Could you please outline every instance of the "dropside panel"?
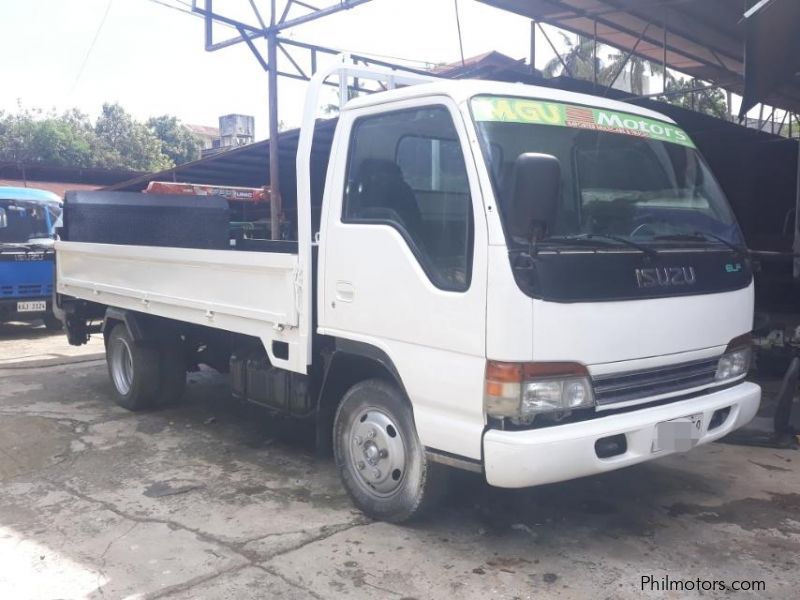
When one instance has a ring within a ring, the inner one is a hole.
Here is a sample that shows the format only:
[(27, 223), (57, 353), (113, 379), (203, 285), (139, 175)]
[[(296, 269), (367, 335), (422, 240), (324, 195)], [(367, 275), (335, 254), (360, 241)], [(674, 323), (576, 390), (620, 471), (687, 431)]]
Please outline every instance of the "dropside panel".
[[(263, 343), (273, 365), (301, 373), (306, 373), (307, 338), (298, 336), (298, 316), (296, 278), (299, 258), (294, 254), (138, 246), (59, 241), (56, 245), (57, 255), (57, 289), (58, 293), (99, 303), (258, 337)], [(276, 358), (272, 350), (273, 340), (289, 343), (289, 359)]]

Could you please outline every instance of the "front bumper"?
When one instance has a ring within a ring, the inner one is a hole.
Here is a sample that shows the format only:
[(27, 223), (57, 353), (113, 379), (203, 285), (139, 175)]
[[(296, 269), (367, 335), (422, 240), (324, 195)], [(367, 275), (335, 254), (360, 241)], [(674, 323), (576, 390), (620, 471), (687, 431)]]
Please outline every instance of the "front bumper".
[[(587, 421), (534, 430), (516, 431), (487, 430), (483, 438), (484, 465), (487, 482), (497, 487), (517, 488), (562, 481), (621, 468), (670, 454), (669, 450), (652, 453), (658, 423), (692, 415), (703, 413), (702, 428), (697, 445), (713, 441), (748, 423), (755, 415), (760, 404), (761, 390), (759, 386), (747, 381), (732, 387), (705, 395), (660, 406), (597, 418)], [(624, 433), (628, 447), (624, 453), (608, 458), (599, 458), (595, 449), (596, 440)], [(730, 407), (729, 415), (719, 426), (709, 431), (708, 426), (715, 411)]]
[[(52, 310), (51, 298), (49, 297), (24, 297), (4, 298), (0, 299), (0, 321), (29, 321), (33, 319), (41, 318)], [(46, 301), (46, 307), (45, 311), (25, 312), (17, 312), (17, 302), (29, 302), (31, 301), (39, 302)]]

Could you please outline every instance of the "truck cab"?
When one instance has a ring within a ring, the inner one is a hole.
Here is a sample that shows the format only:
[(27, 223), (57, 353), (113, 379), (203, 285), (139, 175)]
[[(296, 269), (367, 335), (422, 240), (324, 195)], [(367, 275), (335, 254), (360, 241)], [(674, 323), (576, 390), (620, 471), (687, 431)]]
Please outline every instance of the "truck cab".
[(413, 402), (416, 428), (425, 445), (480, 465), (489, 483), (507, 488), (535, 485), (618, 468), (718, 438), (753, 418), (759, 403), (759, 387), (743, 381), (749, 359), (747, 335), (752, 326), (753, 283), (743, 239), (723, 193), (687, 134), (664, 116), (632, 105), (550, 89), (486, 82), (449, 82), (415, 86), (349, 103), (341, 114), (323, 210), (319, 294), (320, 332), (369, 344), (390, 356), (400, 375)]
[[(342, 107), (330, 146), (312, 150), (323, 154), (328, 166), (319, 197), (312, 195), (310, 167), (318, 90), (333, 71), (315, 76), (297, 146), (296, 206), (287, 208), (296, 229), (296, 247), (243, 260), (236, 250), (124, 249), (65, 238), (59, 245), (59, 293), (90, 302), (72, 307), (67, 329), (105, 311), (111, 380), (123, 379), (131, 357), (146, 351), (142, 323), (159, 322), (152, 330), (176, 329), (184, 341), (197, 338), (199, 327), (234, 331), (226, 347), (242, 346), (242, 335), (255, 335), (255, 344), (227, 353), (235, 393), (283, 412), (316, 419), (320, 444), (330, 443), (343, 484), (358, 507), (374, 517), (400, 522), (433, 506), (452, 466), (481, 473), (492, 486), (521, 487), (550, 483), (624, 467), (713, 441), (748, 422), (759, 408), (760, 388), (744, 380), (749, 365), (753, 302), (752, 271), (742, 236), (721, 189), (688, 135), (666, 116), (632, 105), (548, 88), (483, 81), (425, 81), (351, 100)], [(238, 285), (215, 262), (235, 264), (246, 300), (232, 301), (226, 288)], [(346, 65), (340, 72), (362, 80), (375, 73)], [(215, 283), (213, 291), (199, 285), (202, 268)], [(214, 335), (190, 344), (208, 350)], [(394, 72), (379, 73), (395, 83), (402, 79)]]
[(59, 330), (62, 324), (52, 314), (51, 300), (53, 289), (54, 234), (56, 222), (61, 213), (61, 198), (48, 191), (29, 188), (0, 187), (0, 322), (14, 320), (27, 321), (33, 319), (43, 318), (48, 329)]

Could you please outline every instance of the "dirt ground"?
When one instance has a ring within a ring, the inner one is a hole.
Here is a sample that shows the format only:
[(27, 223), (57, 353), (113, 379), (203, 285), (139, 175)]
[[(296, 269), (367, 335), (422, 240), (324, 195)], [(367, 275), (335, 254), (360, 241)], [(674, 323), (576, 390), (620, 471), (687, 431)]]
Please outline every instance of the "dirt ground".
[[(338, 482), (331, 459), (315, 457), (304, 432), (231, 399), (224, 377), (207, 372), (192, 374), (186, 400), (180, 407), (135, 415), (114, 406), (98, 340), (78, 350), (68, 347), (62, 335), (20, 325), (0, 327), (0, 599), (40, 599), (419, 598), (795, 598), (800, 580), (800, 452), (715, 443), (690, 452), (613, 473), (534, 489), (514, 491), (491, 489), (477, 476), (459, 475), (447, 504), (428, 520), (406, 527), (369, 521), (352, 507)], [(644, 575), (655, 580), (764, 581), (762, 592), (663, 592), (640, 586)]]

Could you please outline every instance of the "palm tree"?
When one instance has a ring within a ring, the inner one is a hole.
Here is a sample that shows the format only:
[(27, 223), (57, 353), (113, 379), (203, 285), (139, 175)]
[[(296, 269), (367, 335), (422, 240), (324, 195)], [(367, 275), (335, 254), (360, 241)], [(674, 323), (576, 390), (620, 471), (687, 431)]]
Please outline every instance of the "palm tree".
[[(663, 65), (639, 57), (634, 55), (628, 56), (628, 54), (623, 52), (607, 55), (610, 61), (608, 65), (604, 67), (599, 77), (599, 81), (605, 85), (611, 85), (618, 77), (618, 72), (628, 72), (630, 84), (630, 92), (635, 95), (639, 96), (644, 94), (644, 83), (647, 72), (652, 76), (663, 75)], [(667, 80), (670, 81), (674, 78), (667, 71)]]
[[(578, 35), (575, 42), (562, 31), (558, 31), (562, 38), (567, 49), (562, 55), (561, 59), (557, 56), (550, 60), (544, 67), (543, 74), (547, 77), (554, 77), (558, 75), (566, 75), (578, 79), (593, 80), (595, 72), (599, 74), (603, 68), (600, 59), (595, 57), (594, 40), (589, 37)], [(566, 71), (563, 69), (566, 64)]]
[[(630, 83), (630, 92), (636, 96), (644, 95), (644, 83), (647, 76), (664, 76), (664, 65), (624, 52), (616, 52), (607, 55), (608, 63), (604, 64), (600, 58), (595, 56), (595, 41), (590, 37), (579, 35), (575, 41), (563, 32), (559, 31), (567, 50), (550, 60), (543, 69), (543, 74), (547, 77), (566, 75), (574, 78), (592, 81), (596, 75), (598, 84), (608, 86), (626, 72)], [(674, 92), (665, 98), (663, 96), (655, 98), (673, 104), (722, 118), (727, 115), (727, 105), (723, 94), (718, 90), (706, 90), (685, 94), (674, 93), (699, 86), (698, 80), (677, 78), (667, 70), (665, 79), (667, 92)]]

